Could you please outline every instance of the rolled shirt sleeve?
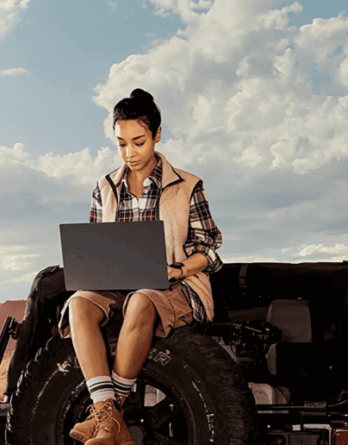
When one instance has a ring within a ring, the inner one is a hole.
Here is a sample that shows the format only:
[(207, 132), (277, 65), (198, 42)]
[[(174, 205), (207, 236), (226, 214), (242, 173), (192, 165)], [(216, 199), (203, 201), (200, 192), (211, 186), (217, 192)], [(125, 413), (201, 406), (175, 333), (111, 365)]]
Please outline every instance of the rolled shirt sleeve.
[(220, 231), (217, 227), (211, 215), (209, 206), (203, 186), (202, 179), (196, 185), (192, 194), (190, 204), (189, 227), (188, 235), (186, 243), (184, 245), (184, 249), (187, 256), (191, 256), (195, 253), (201, 253), (208, 259), (208, 265), (203, 272), (212, 273), (217, 272), (223, 265), (222, 261), (216, 251), (222, 245), (222, 235)]

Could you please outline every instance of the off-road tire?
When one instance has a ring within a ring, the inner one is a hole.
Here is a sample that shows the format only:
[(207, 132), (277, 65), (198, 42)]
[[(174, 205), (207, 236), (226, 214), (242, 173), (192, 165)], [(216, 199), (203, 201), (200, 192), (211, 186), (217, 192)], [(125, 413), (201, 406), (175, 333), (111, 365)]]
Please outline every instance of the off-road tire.
[[(155, 340), (137, 382), (136, 389), (129, 398), (125, 406), (125, 419), (137, 445), (254, 445), (256, 441), (256, 414), (254, 400), (246, 382), (238, 367), (226, 352), (213, 339), (190, 328), (186, 327), (175, 330), (169, 338)], [(7, 445), (71, 445), (76, 443), (68, 434), (73, 425), (86, 417), (86, 408), (91, 404), (83, 377), (70, 340), (63, 340), (55, 335), (28, 365), (20, 380), (16, 391), (13, 395), (7, 425)], [(111, 363), (117, 341), (115, 337), (108, 340)]]

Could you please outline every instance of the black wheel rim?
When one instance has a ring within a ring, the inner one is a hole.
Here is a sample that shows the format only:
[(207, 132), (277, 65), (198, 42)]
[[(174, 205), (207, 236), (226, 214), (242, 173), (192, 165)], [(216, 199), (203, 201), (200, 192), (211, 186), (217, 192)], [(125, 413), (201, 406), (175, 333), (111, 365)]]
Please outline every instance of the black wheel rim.
[(125, 408), (124, 418), (130, 430), (137, 445), (188, 445), (194, 443), (195, 430), (194, 426), (192, 410), (184, 398), (173, 386), (170, 382), (164, 381), (158, 376), (156, 378), (142, 375), (138, 380), (134, 391), (130, 395)]
[[(136, 445), (194, 445), (196, 434), (192, 408), (174, 386), (160, 375), (155, 376), (142, 373), (139, 377), (135, 386), (124, 407), (124, 418)], [(88, 408), (91, 402), (83, 380), (75, 389), (62, 408), (57, 423), (57, 445), (80, 445), (80, 443), (69, 437), (69, 432), (75, 423), (82, 422), (88, 415)]]

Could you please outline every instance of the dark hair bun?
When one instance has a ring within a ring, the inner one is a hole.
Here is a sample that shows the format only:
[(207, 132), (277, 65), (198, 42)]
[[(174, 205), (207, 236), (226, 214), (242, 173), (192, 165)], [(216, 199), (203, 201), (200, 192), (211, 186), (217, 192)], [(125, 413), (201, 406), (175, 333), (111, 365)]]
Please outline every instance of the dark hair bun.
[(159, 127), (161, 123), (161, 114), (159, 109), (155, 103), (153, 96), (149, 93), (139, 88), (133, 90), (129, 98), (124, 98), (115, 105), (113, 115), (113, 129), (118, 121), (121, 120), (137, 120), (139, 119), (147, 125), (152, 134), (153, 138), (155, 138)]
[(139, 88), (136, 89), (131, 92), (130, 97), (139, 100), (149, 102), (153, 102), (154, 100), (153, 96), (149, 93)]

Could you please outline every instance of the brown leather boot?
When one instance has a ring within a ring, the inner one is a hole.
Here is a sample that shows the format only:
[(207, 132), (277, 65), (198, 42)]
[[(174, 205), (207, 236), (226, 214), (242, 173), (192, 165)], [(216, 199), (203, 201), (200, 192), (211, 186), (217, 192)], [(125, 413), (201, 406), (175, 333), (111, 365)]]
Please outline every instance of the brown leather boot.
[(118, 411), (115, 406), (113, 401), (111, 398), (107, 400), (95, 403), (91, 408), (91, 414), (85, 422), (77, 424), (70, 433), (70, 436), (88, 445), (135, 445), (130, 433), (123, 419), (123, 411)]
[(97, 413), (93, 404), (90, 408), (91, 413), (85, 421), (81, 423), (77, 423), (69, 433), (70, 437), (80, 441), (80, 442), (84, 443), (95, 436), (96, 425), (95, 417)]
[[(86, 441), (95, 437), (97, 423), (94, 417), (98, 414), (94, 404), (89, 407), (90, 414), (84, 422), (76, 424), (70, 432), (69, 435), (73, 438), (80, 441), (80, 442), (85, 443)], [(117, 399), (116, 404), (119, 407), (120, 411), (127, 397), (121, 396), (116, 394)]]

